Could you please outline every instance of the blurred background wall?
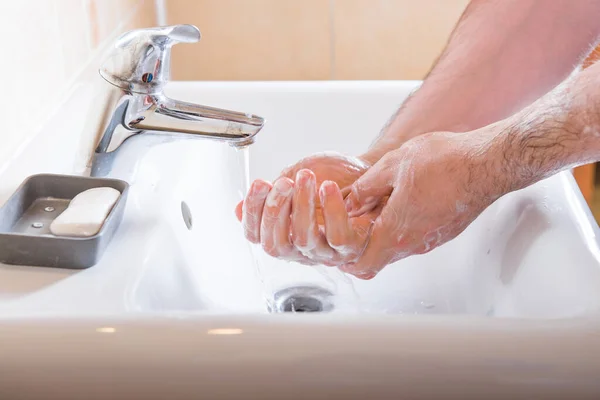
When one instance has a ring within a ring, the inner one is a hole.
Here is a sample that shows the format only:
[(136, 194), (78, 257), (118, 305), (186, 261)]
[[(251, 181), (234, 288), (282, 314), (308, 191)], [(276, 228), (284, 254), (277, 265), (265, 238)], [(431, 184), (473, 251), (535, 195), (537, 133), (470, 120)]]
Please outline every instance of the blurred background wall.
[(199, 45), (181, 45), (174, 47), (173, 75), (176, 80), (310, 80), (422, 79), (443, 47), (454, 25), (467, 5), (469, 0), (162, 0), (165, 12), (164, 19), (168, 24), (191, 23), (199, 27), (203, 35)]

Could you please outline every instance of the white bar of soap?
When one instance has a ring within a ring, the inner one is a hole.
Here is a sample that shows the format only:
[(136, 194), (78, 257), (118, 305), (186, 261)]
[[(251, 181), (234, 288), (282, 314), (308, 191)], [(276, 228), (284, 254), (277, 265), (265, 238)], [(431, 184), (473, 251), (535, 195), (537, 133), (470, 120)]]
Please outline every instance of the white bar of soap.
[(119, 191), (113, 188), (105, 187), (100, 187), (87, 190), (80, 193), (72, 199), (67, 209), (56, 218), (50, 226), (50, 230), (53, 235), (59, 236), (82, 237), (88, 237), (93, 236), (99, 232), (104, 222), (120, 195)]

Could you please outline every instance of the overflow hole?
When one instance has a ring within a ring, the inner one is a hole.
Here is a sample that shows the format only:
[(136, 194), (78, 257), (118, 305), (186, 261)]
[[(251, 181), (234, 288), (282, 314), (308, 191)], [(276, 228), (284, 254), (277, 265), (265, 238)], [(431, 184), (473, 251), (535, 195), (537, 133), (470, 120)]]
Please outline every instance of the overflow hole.
[(185, 201), (181, 201), (181, 209), (183, 220), (188, 230), (191, 230), (193, 226), (193, 221), (191, 211), (189, 207)]

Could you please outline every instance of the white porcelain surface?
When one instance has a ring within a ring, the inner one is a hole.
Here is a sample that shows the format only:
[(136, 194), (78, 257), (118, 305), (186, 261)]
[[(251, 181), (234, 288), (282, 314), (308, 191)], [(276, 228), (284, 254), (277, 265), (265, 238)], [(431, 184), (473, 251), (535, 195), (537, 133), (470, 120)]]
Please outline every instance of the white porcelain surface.
[[(131, 188), (123, 223), (100, 263), (89, 270), (75, 271), (0, 265), (0, 398), (6, 387), (28, 395), (81, 396), (91, 384), (94, 398), (128, 398), (135, 393), (151, 398), (164, 398), (170, 395), (208, 393), (207, 398), (290, 398), (289, 393), (305, 393), (305, 398), (360, 398), (402, 394), (410, 398), (430, 398), (437, 393), (477, 399), (489, 390), (506, 398), (527, 398), (544, 393), (551, 398), (600, 398), (600, 314), (600, 281), (598, 228), (568, 171), (500, 199), (481, 215), (461, 236), (431, 253), (407, 259), (389, 267), (372, 281), (349, 279), (332, 269), (315, 269), (274, 260), (255, 251), (265, 285), (257, 279), (255, 263), (232, 209), (242, 196), (242, 154), (222, 143), (203, 141), (176, 141), (150, 147), (150, 139), (133, 138), (122, 150), (112, 177), (128, 179)], [(267, 118), (267, 124), (250, 150), (250, 177), (274, 178), (283, 167), (310, 153), (332, 150), (356, 154), (367, 147), (391, 113), (414, 88), (417, 82), (352, 82), (190, 83), (172, 83), (168, 95), (189, 101), (253, 113)], [(337, 290), (337, 310), (327, 315), (266, 315), (263, 295), (281, 287), (309, 282)], [(0, 175), (0, 192), (5, 200), (24, 174), (46, 172), (79, 173), (84, 170), (67, 146), (52, 151), (52, 161), (28, 163), (19, 158)], [(187, 228), (182, 215), (182, 200), (192, 213), (192, 229)], [(49, 153), (34, 141), (28, 154)], [(47, 134), (67, 136), (56, 128)], [(52, 383), (68, 379), (68, 385), (58, 386)]]

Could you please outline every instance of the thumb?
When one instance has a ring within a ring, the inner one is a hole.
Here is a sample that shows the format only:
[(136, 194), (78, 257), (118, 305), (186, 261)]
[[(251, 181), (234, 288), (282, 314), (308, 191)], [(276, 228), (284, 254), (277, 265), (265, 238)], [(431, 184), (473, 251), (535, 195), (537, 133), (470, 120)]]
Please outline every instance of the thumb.
[(388, 157), (385, 156), (370, 168), (358, 179), (354, 183), (350, 188), (350, 192), (346, 198), (345, 202), (347, 211), (350, 217), (361, 215), (372, 210), (381, 201), (383, 197), (387, 196), (392, 192), (393, 186), (394, 169), (391, 164)]

